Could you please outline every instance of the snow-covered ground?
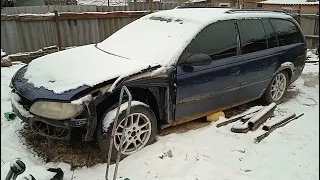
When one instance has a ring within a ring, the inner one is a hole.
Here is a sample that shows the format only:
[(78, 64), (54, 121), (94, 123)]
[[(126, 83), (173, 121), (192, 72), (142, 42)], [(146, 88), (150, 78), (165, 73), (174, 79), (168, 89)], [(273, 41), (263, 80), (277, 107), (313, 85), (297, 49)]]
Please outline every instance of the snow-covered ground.
[[(256, 180), (268, 180), (272, 179), (291, 180), (315, 180), (319, 178), (319, 86), (308, 85), (308, 87), (304, 85), (307, 78), (314, 77), (319, 78), (319, 63), (307, 64), (303, 73), (304, 75), (288, 88), (289, 93), (296, 95), (277, 107), (275, 112), (276, 118), (291, 112), (304, 113), (305, 115), (283, 127), (276, 130), (258, 144), (254, 143), (253, 139), (264, 132), (261, 128), (254, 132), (250, 131), (246, 134), (236, 134), (229, 131), (233, 124), (218, 128), (214, 122), (208, 126), (181, 134), (172, 134), (158, 138), (157, 142), (128, 157), (120, 162), (118, 177), (122, 179), (127, 178), (131, 180), (148, 180), (152, 179), (163, 180), (223, 180), (230, 179), (245, 180), (249, 179)], [(58, 164), (46, 163), (34, 156), (23, 144), (23, 140), (19, 138), (17, 130), (22, 128), (21, 120), (7, 121), (2, 114), (11, 110), (10, 103), (8, 102), (9, 84), (11, 78), (22, 65), (15, 65), (11, 67), (1, 68), (1, 180), (6, 175), (10, 162), (19, 157), (27, 164), (26, 176), (29, 172), (38, 180), (47, 180), (53, 175), (46, 171), (46, 167), (61, 167), (65, 173), (65, 180), (104, 180), (106, 164), (101, 164), (88, 168), (81, 168), (71, 171), (69, 164), (62, 163)], [(171, 149), (172, 157), (166, 155)], [(115, 166), (111, 166), (110, 177)], [(22, 179), (22, 175), (17, 179)], [(314, 55), (312, 58), (317, 59)]]

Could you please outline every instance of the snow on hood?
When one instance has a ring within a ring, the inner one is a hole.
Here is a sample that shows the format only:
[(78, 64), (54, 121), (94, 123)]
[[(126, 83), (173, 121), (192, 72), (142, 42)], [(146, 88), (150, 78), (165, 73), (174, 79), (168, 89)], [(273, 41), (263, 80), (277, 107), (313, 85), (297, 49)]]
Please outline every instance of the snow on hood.
[(34, 60), (30, 63), (24, 76), (28, 81), (36, 87), (43, 87), (56, 93), (59, 94), (69, 90), (75, 89), (81, 86), (86, 85), (91, 87), (108, 80), (119, 77), (121, 75), (127, 74), (129, 75), (140, 71), (140, 70), (158, 65), (158, 64), (133, 60), (107, 53), (98, 49), (93, 45), (92, 44), (58, 52), (41, 57)]

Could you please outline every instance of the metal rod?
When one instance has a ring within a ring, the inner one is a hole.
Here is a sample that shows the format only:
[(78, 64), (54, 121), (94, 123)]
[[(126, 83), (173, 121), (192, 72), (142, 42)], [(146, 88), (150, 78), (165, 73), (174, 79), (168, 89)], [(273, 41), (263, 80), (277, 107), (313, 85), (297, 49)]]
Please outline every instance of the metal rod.
[(119, 150), (117, 155), (116, 164), (114, 172), (113, 180), (116, 180), (117, 174), (120, 158), (122, 151), (123, 142), (125, 137), (125, 132), (128, 125), (127, 123), (129, 114), (130, 113), (132, 97), (129, 91), (126, 86), (123, 86), (122, 89), (124, 89), (128, 95), (129, 99), (128, 100), (128, 104), (126, 114), (125, 120), (124, 124), (125, 124), (123, 129), (122, 131), (122, 135), (120, 141)]
[(120, 107), (122, 103), (123, 96), (124, 90), (127, 94), (129, 99), (128, 100), (127, 112), (126, 113), (125, 125), (122, 131), (122, 136), (120, 141), (120, 145), (116, 162), (116, 166), (115, 168), (113, 180), (114, 179), (116, 178), (119, 162), (122, 149), (122, 145), (125, 132), (125, 131), (127, 127), (127, 121), (131, 106), (132, 96), (130, 92), (126, 86), (123, 86), (120, 93), (118, 106), (117, 108), (116, 117), (113, 123), (113, 127), (110, 140), (108, 153), (107, 166), (106, 170), (105, 179), (108, 180), (108, 173), (111, 160), (112, 149), (113, 145), (113, 140), (115, 135), (117, 123), (118, 122)]

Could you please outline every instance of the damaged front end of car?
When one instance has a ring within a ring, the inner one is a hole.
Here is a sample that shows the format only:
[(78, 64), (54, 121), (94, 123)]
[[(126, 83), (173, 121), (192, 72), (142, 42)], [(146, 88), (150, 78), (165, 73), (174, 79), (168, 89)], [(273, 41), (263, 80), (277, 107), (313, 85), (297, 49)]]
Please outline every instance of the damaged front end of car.
[(167, 122), (173, 119), (172, 110), (172, 106), (169, 95), (168, 75), (166, 72), (155, 75), (152, 72), (160, 67), (150, 67), (129, 76), (110, 80), (92, 87), (83, 86), (60, 94), (57, 94), (42, 87), (38, 88), (29, 83), (24, 77), (27, 65), (18, 71), (13, 77), (10, 86), (12, 90), (10, 97), (13, 111), (20, 119), (29, 125), (36, 134), (54, 139), (65, 140), (70, 140), (73, 129), (78, 128), (84, 129), (86, 132), (82, 134), (82, 141), (89, 141), (93, 140), (95, 131), (99, 120), (99, 111), (97, 108), (106, 101), (110, 101), (110, 96), (114, 100), (118, 101), (118, 91), (122, 85), (127, 85), (132, 92), (137, 87), (146, 89), (152, 93), (156, 98), (156, 103), (158, 118)]

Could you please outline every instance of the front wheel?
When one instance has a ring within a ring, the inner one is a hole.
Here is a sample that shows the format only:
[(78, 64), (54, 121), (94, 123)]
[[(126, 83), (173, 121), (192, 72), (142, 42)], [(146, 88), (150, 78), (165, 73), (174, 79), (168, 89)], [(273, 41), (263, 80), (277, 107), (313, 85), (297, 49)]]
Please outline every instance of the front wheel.
[(273, 102), (277, 103), (278, 105), (283, 100), (284, 94), (288, 86), (289, 82), (289, 77), (287, 72), (283, 71), (282, 71), (278, 73), (277, 73), (271, 82), (266, 90), (265, 94), (263, 95), (262, 99), (265, 103), (269, 104)]
[[(151, 144), (155, 141), (157, 126), (157, 121), (155, 116), (153, 112), (148, 105), (141, 102), (136, 101), (132, 101), (132, 104), (129, 116), (128, 117), (127, 127), (125, 132), (124, 139), (122, 146), (122, 151), (120, 159), (126, 158), (125, 157), (138, 151), (147, 145)], [(108, 153), (110, 140), (113, 127), (113, 122), (115, 118), (117, 108), (115, 108), (105, 114), (102, 119), (97, 130), (97, 138), (100, 148), (103, 152)], [(111, 161), (115, 162), (119, 151), (120, 145), (120, 140), (122, 136), (122, 131), (125, 126), (125, 121), (127, 102), (121, 105), (118, 122), (116, 128), (115, 135), (113, 139), (113, 144), (111, 157)]]

